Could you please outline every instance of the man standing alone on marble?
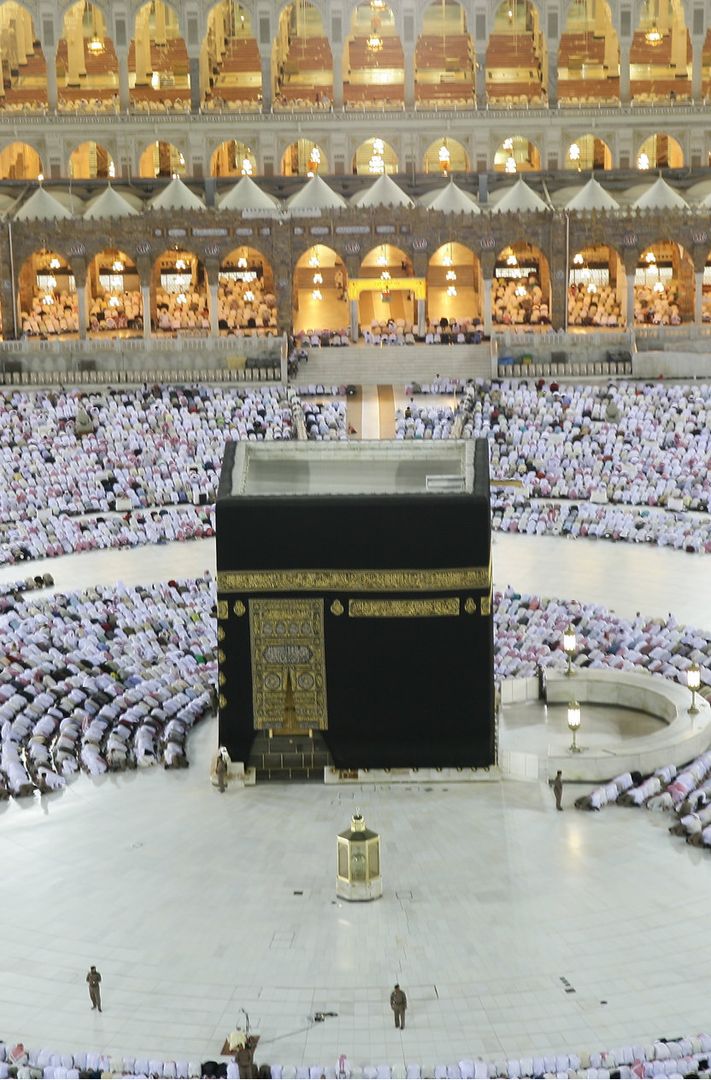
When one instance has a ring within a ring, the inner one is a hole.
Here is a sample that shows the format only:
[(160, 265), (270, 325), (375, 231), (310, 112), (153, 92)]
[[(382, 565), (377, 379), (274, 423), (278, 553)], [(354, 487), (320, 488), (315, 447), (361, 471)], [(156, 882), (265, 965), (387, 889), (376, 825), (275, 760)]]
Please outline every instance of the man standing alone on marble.
[(556, 809), (561, 812), (563, 809), (561, 801), (563, 789), (562, 774), (561, 770), (558, 770), (552, 785), (556, 803)]
[(405, 1012), (407, 1008), (407, 1000), (406, 995), (399, 985), (400, 984), (396, 984), (390, 996), (390, 1005), (394, 1015), (395, 1028), (405, 1029)]
[(98, 1008), (98, 1012), (102, 1012), (100, 985), (101, 981), (101, 975), (93, 964), (86, 976), (86, 981), (88, 985), (92, 1010)]

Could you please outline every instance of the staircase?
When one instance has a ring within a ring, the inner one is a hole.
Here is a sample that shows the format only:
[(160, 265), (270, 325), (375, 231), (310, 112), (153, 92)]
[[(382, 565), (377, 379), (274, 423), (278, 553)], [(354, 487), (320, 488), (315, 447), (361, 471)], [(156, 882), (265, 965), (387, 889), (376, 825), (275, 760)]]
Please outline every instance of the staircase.
[(431, 382), (437, 374), (444, 378), (475, 379), (492, 377), (490, 343), (483, 343), (479, 345), (353, 346), (338, 348), (310, 348), (308, 362), (301, 365), (295, 382), (300, 386), (311, 384), (338, 385), (348, 384), (363, 385), (391, 384), (404, 386), (414, 381), (422, 384)]
[(310, 737), (308, 733), (289, 735), (271, 735), (266, 730), (256, 733), (249, 759), (248, 768), (255, 770), (257, 782), (264, 781), (287, 782), (323, 782), (324, 768), (333, 764), (330, 754), (320, 731), (314, 731)]

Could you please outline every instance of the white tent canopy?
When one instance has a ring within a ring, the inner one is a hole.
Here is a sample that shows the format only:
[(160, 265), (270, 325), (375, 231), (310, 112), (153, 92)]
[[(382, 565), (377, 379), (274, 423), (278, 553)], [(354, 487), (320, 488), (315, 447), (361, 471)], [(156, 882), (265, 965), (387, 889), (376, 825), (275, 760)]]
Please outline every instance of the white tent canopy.
[(354, 207), (363, 208), (382, 206), (399, 206), (411, 208), (415, 205), (411, 197), (406, 194), (388, 174), (382, 173), (367, 189), (358, 193), (351, 198), (351, 203)]
[(450, 179), (448, 184), (443, 188), (428, 193), (420, 199), (420, 203), (429, 209), (448, 214), (459, 213), (478, 215), (480, 210), (475, 198), (457, 185)]
[(40, 185), (33, 193), (27, 201), (15, 214), (15, 221), (32, 221), (41, 220), (56, 221), (73, 217), (70, 210)]
[(89, 220), (98, 219), (116, 219), (136, 215), (140, 212), (125, 198), (114, 189), (109, 182), (106, 189), (90, 203), (84, 214), (84, 218)]
[(633, 204), (635, 209), (688, 209), (688, 203), (660, 176)]
[(619, 204), (602, 186), (595, 178), (591, 177), (588, 181), (566, 204), (566, 209), (581, 212), (597, 210), (619, 210)]
[(278, 200), (263, 190), (248, 176), (244, 176), (221, 197), (219, 204), (219, 210), (246, 211), (276, 211), (279, 207)]
[(174, 176), (168, 185), (156, 196), (151, 200), (150, 205), (151, 209), (168, 210), (204, 210), (205, 206), (202, 200), (191, 191), (178, 176)]
[(514, 186), (507, 190), (491, 209), (491, 213), (522, 212), (539, 212), (549, 210), (548, 205), (527, 185), (523, 179), (519, 178)]
[(287, 203), (288, 209), (317, 211), (324, 210), (344, 209), (347, 205), (344, 199), (330, 188), (320, 176), (315, 175), (297, 192), (288, 199)]

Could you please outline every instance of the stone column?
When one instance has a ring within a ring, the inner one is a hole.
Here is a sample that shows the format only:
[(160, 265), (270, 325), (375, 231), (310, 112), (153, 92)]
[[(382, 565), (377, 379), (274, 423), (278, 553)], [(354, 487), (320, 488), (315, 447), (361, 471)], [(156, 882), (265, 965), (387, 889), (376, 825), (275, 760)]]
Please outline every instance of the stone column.
[(485, 52), (476, 53), (475, 83), (476, 97), (476, 104), (478, 109), (485, 109), (487, 104), (486, 85), (486, 56)]
[(151, 295), (150, 284), (142, 282), (141, 287), (142, 310), (143, 328), (143, 337), (146, 341), (151, 338)]
[(155, 43), (160, 46), (165, 46), (167, 43), (165, 8), (163, 3), (157, 3), (155, 6)]
[(483, 280), (483, 302), (482, 319), (484, 327), (484, 333), (489, 336), (492, 332), (493, 319), (492, 306), (492, 279), (484, 277)]
[(190, 89), (191, 97), (191, 112), (198, 113), (200, 109), (201, 100), (200, 85), (200, 63), (199, 56), (190, 56), (189, 61)]
[(629, 331), (634, 330), (634, 297), (635, 269), (626, 271), (625, 277), (626, 281), (626, 326)]
[(351, 339), (354, 344), (358, 342), (359, 338), (359, 316), (358, 299), (352, 299), (349, 301), (350, 315), (350, 327)]
[(404, 54), (404, 99), (406, 108), (411, 109), (415, 107), (415, 52), (414, 47), (405, 49)]
[(88, 283), (86, 271), (86, 267), (77, 263), (77, 259), (72, 261), (72, 269), (74, 273), (77, 292), (78, 308), (78, 335), (81, 340), (86, 338), (88, 322)]
[(343, 104), (343, 87), (342, 58), (343, 48), (341, 44), (332, 46), (333, 68), (333, 88), (332, 97), (334, 108), (342, 108)]
[(48, 46), (43, 46), (43, 51), (45, 56), (47, 69), (47, 87), (48, 107), (51, 112), (56, 112), (58, 105), (58, 87), (56, 58), (57, 50), (56, 45), (52, 47)]
[(558, 104), (558, 44), (557, 40), (547, 39), (547, 97), (549, 108), (556, 108)]
[(272, 107), (273, 95), (272, 68), (270, 52), (261, 54), (262, 86), (262, 108), (264, 112), (270, 112)]
[(704, 39), (695, 37), (693, 40), (692, 65), (692, 100), (699, 103), (703, 97), (702, 84), (703, 67), (702, 63)]
[(418, 334), (420, 337), (424, 337), (426, 330), (426, 300), (423, 298), (418, 298), (417, 303), (417, 322)]
[(703, 278), (704, 274), (703, 270), (696, 270), (694, 274), (695, 293), (694, 304), (694, 323), (698, 326), (702, 325), (703, 317)]
[(135, 44), (135, 86), (145, 86), (149, 84), (152, 70), (151, 45), (148, 17), (148, 9), (147, 7), (138, 12), (136, 19)]
[(620, 99), (622, 105), (629, 105), (631, 93), (630, 86), (630, 56), (631, 40), (620, 39)]
[(118, 62), (119, 92), (119, 107), (122, 112), (128, 111), (130, 104), (129, 77), (128, 58), (128, 49), (121, 48), (116, 50)]
[(67, 25), (67, 86), (77, 87), (81, 86), (81, 79), (86, 77), (86, 70), (84, 40), (81, 19), (77, 19), (72, 25)]
[(208, 281), (209, 295), (209, 308), (210, 330), (210, 337), (219, 337), (219, 322), (218, 299), (218, 285), (217, 274), (214, 274), (214, 281)]

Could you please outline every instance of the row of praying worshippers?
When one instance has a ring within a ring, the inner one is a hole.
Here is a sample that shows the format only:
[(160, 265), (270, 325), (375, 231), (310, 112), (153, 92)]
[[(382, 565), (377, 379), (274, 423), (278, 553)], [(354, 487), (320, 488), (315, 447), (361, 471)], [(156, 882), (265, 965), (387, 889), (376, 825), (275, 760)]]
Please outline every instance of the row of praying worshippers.
[(604, 386), (547, 384), (542, 381), (482, 383), (467, 391), (461, 404), (464, 437), (489, 437), (491, 444), (490, 452), (492, 476), (519, 478), (529, 496), (582, 500), (598, 495), (606, 501), (631, 505), (664, 506), (674, 510), (708, 510), (711, 502), (711, 387), (707, 384), (645, 384), (621, 382)]
[(575, 668), (632, 670), (639, 669), (658, 674), (686, 685), (686, 672), (694, 662), (699, 666), (702, 687), (711, 685), (711, 632), (679, 624), (670, 614), (665, 619), (638, 615), (633, 619), (627, 619), (608, 610), (601, 605), (545, 598), (520, 593), (509, 587), (494, 595), (494, 665), (496, 678), (535, 676), (540, 669), (565, 667), (567, 659), (562, 647), (563, 632), (572, 623), (576, 633), (576, 654), (572, 661)]
[(61, 514), (39, 514), (21, 521), (0, 524), (0, 565), (87, 551), (114, 548), (131, 548), (148, 544), (161, 544), (214, 537), (214, 508), (186, 506), (181, 508), (163, 507), (157, 510), (142, 510), (80, 518)]
[[(34, 393), (16, 391), (0, 397), (0, 520), (20, 521), (39, 512), (77, 514), (146, 507), (185, 504), (203, 505), (214, 501), (226, 440), (292, 438), (292, 408), (280, 386), (250, 390), (200, 386), (162, 387), (115, 391)], [(76, 433), (78, 416), (89, 424)]]
[(627, 773), (593, 789), (590, 793), (577, 799), (575, 805), (580, 809), (599, 811), (609, 804), (618, 803), (627, 806), (643, 806), (650, 810), (669, 812), (672, 816), (672, 823), (669, 828), (670, 834), (682, 837), (693, 846), (711, 848), (711, 752), (706, 752), (678, 770), (673, 764), (658, 768), (651, 776), (643, 777), (638, 773)]
[(261, 328), (275, 334), (277, 327), (277, 303), (275, 294), (265, 288), (262, 278), (257, 275), (250, 281), (232, 280), (221, 274), (221, 282), (218, 288), (218, 328), (223, 333), (239, 330), (254, 330)]
[[(562, 1050), (558, 1053), (542, 1052), (518, 1058), (478, 1059), (465, 1058), (427, 1068), (414, 1061), (404, 1066), (352, 1064), (343, 1054), (335, 1063), (300, 1066), (266, 1065), (252, 1075), (279, 1080), (315, 1080), (319, 1077), (367, 1080), (421, 1080), (431, 1075), (439, 1079), (482, 1080), (487, 1077), (521, 1080), (528, 1078), (567, 1077), (583, 1080), (655, 1080), (678, 1076), (711, 1077), (711, 1034), (701, 1034), (671, 1040), (662, 1038), (649, 1043), (623, 1044), (598, 1051)], [(99, 1054), (91, 1051), (60, 1053), (44, 1048), (35, 1051), (21, 1043), (5, 1045), (0, 1041), (0, 1080), (11, 1076), (23, 1080), (98, 1080), (102, 1077), (156, 1078), (160, 1080), (199, 1077), (224, 1077), (235, 1080), (241, 1072), (235, 1062), (197, 1062)]]
[(36, 295), (33, 299), (31, 308), (20, 312), (20, 318), (23, 336), (50, 337), (59, 334), (77, 334), (79, 327), (78, 298), (76, 291), (69, 292), (54, 292)]
[(492, 487), (492, 528), (496, 531), (548, 536), (585, 537), (650, 544), (690, 552), (711, 552), (711, 522), (707, 514), (668, 511), (660, 508), (634, 507), (586, 502), (531, 500), (507, 488)]
[(20, 796), (60, 789), (80, 768), (93, 776), (115, 769), (163, 764), (167, 768), (187, 765), (186, 739), (193, 724), (214, 707), (217, 645), (214, 618), (215, 585), (208, 574), (197, 580), (176, 580), (144, 587), (106, 586), (36, 599), (10, 596), (0, 597), (0, 794)]
[(344, 401), (337, 400), (322, 402), (303, 402), (302, 405), (307, 436), (309, 440), (322, 441), (346, 440), (347, 436), (346, 423), (346, 405)]
[(397, 410), (395, 416), (395, 438), (399, 440), (436, 439), (434, 440), (448, 439), (451, 435), (454, 419), (454, 410), (450, 405), (432, 404), (425, 404), (417, 405), (413, 403)]
[(470, 319), (448, 319), (443, 316), (440, 320), (427, 321), (424, 338), (425, 344), (440, 344), (444, 345), (457, 344), (480, 344), (484, 336), (484, 329), (482, 321), (478, 317)]
[(351, 344), (350, 332), (348, 328), (339, 328), (337, 329), (307, 329), (296, 332), (294, 338), (296, 347), (301, 350), (306, 350), (310, 348), (333, 347), (345, 347)]

